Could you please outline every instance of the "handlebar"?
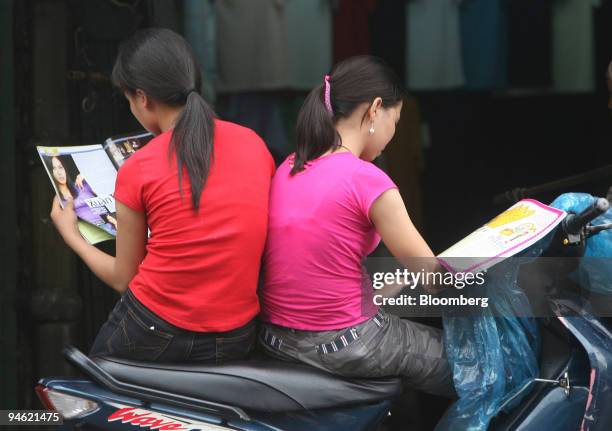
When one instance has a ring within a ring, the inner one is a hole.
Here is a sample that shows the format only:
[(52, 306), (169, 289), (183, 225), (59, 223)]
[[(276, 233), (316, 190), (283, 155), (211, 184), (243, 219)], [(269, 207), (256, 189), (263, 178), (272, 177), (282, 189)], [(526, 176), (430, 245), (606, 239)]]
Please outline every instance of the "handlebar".
[(597, 198), (593, 204), (578, 214), (569, 213), (563, 222), (563, 230), (569, 235), (580, 235), (582, 229), (586, 227), (591, 221), (604, 213), (609, 209), (610, 205), (607, 199), (603, 198)]

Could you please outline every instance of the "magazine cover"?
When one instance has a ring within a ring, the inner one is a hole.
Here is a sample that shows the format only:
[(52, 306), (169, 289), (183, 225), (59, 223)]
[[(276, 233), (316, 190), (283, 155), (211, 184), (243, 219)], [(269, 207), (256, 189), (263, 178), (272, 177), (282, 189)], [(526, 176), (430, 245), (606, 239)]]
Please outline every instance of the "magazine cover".
[(152, 138), (149, 132), (107, 139), (104, 145), (73, 146), (67, 147), (36, 147), (63, 208), (69, 198), (74, 201), (74, 208), (79, 220), (79, 229), (84, 238), (92, 244), (115, 238), (117, 227), (115, 201), (113, 196), (117, 172), (119, 168), (127, 159)]
[(548, 206), (532, 199), (523, 199), (453, 246), (438, 255), (438, 260), (449, 270), (453, 272), (475, 272), (485, 270), (489, 268), (505, 258), (510, 257), (529, 247), (555, 228), (563, 219), (567, 215), (564, 211)]

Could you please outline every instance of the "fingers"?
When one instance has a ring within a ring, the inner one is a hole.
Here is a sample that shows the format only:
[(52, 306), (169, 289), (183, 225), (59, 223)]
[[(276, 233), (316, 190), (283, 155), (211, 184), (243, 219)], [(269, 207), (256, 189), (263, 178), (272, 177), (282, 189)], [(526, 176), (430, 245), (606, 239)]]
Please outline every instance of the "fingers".
[(55, 196), (52, 202), (51, 215), (52, 218), (60, 214), (62, 210), (65, 209), (74, 210), (74, 203), (72, 198), (68, 198), (65, 202), (64, 204), (64, 208), (63, 209), (62, 207), (60, 200), (57, 196)]
[(55, 196), (52, 202), (52, 206), (50, 215), (51, 215), (52, 219), (60, 210), (61, 212), (61, 207), (59, 199), (57, 196)]
[(53, 200), (50, 216), (53, 222), (55, 223), (55, 222), (61, 215), (62, 208), (61, 205), (59, 198), (56, 196)]

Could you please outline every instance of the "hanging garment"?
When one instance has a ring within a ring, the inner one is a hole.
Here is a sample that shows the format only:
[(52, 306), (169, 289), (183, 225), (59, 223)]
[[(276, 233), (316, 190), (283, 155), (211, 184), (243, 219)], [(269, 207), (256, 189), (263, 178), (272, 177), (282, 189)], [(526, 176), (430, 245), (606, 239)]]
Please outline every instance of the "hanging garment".
[(199, 63), (202, 71), (202, 93), (206, 100), (212, 102), (215, 100), (214, 87), (217, 77), (216, 64), (216, 20), (214, 12), (213, 0), (183, 0), (185, 37), (191, 46), (195, 56)]
[(289, 87), (298, 90), (309, 90), (322, 82), (323, 76), (330, 71), (332, 64), (332, 39), (331, 8), (330, 0), (286, 0), (285, 7), (288, 61)]
[(371, 16), (370, 21), (371, 47), (372, 54), (384, 60), (394, 71), (399, 77), (403, 79), (405, 75), (405, 47), (406, 21), (405, 16), (406, 0), (379, 0), (376, 7)]
[(214, 3), (217, 20), (217, 67), (218, 75), (217, 92), (236, 92), (286, 88), (288, 83), (287, 38), (285, 16), (285, 0), (265, 0), (253, 1), (219, 0)]
[(466, 84), (469, 89), (480, 90), (504, 88), (507, 84), (507, 27), (506, 22), (507, 18), (503, 0), (462, 0), (460, 7), (460, 18), (462, 55)]
[(551, 67), (552, 51), (552, 5), (550, 0), (513, 0), (508, 2), (508, 49), (509, 81), (510, 86), (520, 88), (548, 88), (552, 86), (552, 72)]
[(553, 5), (553, 16), (552, 20), (553, 34), (553, 78), (554, 90), (562, 92), (592, 92), (595, 88), (595, 56), (593, 7), (601, 5), (601, 0), (554, 0)]
[(356, 55), (370, 54), (371, 51), (369, 25), (369, 16), (374, 9), (376, 5), (377, 0), (339, 0), (338, 5), (334, 10), (333, 23), (333, 59), (335, 63)]
[(459, 87), (464, 84), (464, 76), (461, 58), (460, 30), (459, 25), (459, 0), (411, 0), (406, 10), (407, 29), (406, 34), (406, 56), (407, 60), (406, 81), (409, 89), (420, 90), (433, 90)]
[(150, 26), (168, 28), (179, 33), (181, 26), (180, 24), (179, 3), (174, 0), (149, 0), (146, 4), (150, 18)]
[(263, 139), (278, 165), (289, 153), (289, 147), (281, 110), (282, 98), (273, 92), (251, 92), (249, 93), (239, 93), (226, 95), (220, 98), (218, 108), (218, 113), (221, 118), (244, 126), (253, 130)]

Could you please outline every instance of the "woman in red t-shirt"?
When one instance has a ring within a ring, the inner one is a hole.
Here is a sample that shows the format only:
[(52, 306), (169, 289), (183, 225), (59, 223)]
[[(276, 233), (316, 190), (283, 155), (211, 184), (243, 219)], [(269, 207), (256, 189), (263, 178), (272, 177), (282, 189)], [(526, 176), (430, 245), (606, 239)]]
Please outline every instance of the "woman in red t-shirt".
[(274, 163), (262, 140), (250, 129), (216, 119), (212, 110), (200, 95), (200, 70), (186, 41), (176, 33), (165, 29), (147, 29), (139, 32), (122, 44), (112, 74), (113, 83), (121, 89), (130, 103), (130, 109), (139, 122), (156, 137), (127, 160), (118, 172), (115, 193), (117, 221), (116, 258), (88, 244), (79, 234), (73, 209), (70, 204), (62, 210), (56, 198), (50, 215), (65, 241), (84, 261), (97, 276), (123, 295), (98, 334), (90, 355), (108, 355), (138, 360), (171, 362), (188, 361), (218, 361), (242, 357), (248, 354), (254, 345), (255, 331), (253, 320), (259, 310), (256, 290), (261, 258), (266, 238), (269, 184), (274, 171)]

